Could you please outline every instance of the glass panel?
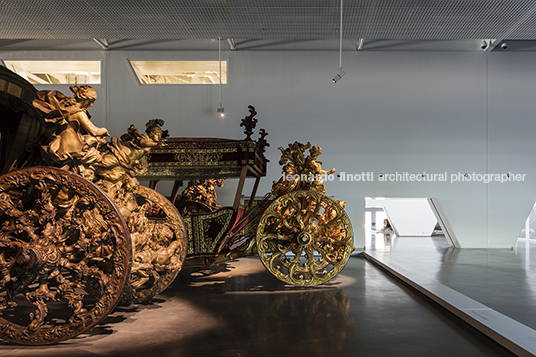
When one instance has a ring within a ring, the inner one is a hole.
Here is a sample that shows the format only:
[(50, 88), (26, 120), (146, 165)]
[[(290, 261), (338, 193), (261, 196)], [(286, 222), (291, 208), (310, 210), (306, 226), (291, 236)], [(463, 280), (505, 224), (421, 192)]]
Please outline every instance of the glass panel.
[(9, 69), (26, 79), (33, 84), (101, 84), (101, 65), (100, 61), (20, 61), (4, 60), (5, 66)]
[[(130, 61), (131, 64), (141, 84), (220, 84), (220, 61)], [(227, 84), (227, 61), (221, 61), (221, 84)]]

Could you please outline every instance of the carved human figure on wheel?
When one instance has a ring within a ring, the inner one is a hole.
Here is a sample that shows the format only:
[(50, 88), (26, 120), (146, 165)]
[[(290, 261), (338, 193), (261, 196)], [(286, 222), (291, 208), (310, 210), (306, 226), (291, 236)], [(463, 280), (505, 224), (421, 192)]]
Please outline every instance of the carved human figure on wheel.
[(88, 111), (98, 97), (95, 91), (90, 85), (80, 86), (76, 85), (69, 87), (75, 97), (68, 97), (58, 91), (37, 91), (38, 99), (33, 101), (34, 108), (42, 115), (46, 123), (51, 124), (50, 133), (52, 141), (42, 148), (47, 158), (56, 163), (63, 163), (68, 160), (75, 158), (84, 162), (93, 162), (99, 156), (97, 146), (104, 142), (104, 137), (109, 136), (107, 129), (94, 125)]
[(168, 134), (160, 128), (165, 122), (160, 119), (152, 119), (146, 125), (146, 134), (141, 134), (135, 126), (131, 125), (128, 130), (128, 133), (121, 136), (121, 140), (114, 136), (104, 149), (103, 147), (102, 159), (94, 165), (98, 175), (107, 180), (113, 182), (117, 181), (127, 176), (132, 176), (146, 172), (148, 167), (147, 156), (152, 148), (162, 144), (162, 139)]

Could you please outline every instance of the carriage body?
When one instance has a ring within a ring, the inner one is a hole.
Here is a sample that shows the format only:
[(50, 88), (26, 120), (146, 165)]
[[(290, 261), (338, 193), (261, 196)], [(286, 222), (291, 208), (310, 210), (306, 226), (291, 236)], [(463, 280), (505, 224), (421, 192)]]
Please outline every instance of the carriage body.
[[(184, 265), (198, 265), (214, 263), (236, 258), (237, 254), (229, 254), (238, 238), (239, 230), (248, 225), (249, 203), (241, 204), (243, 187), (246, 179), (255, 179), (250, 197), (254, 197), (261, 178), (266, 175), (267, 160), (264, 154), (264, 148), (261, 141), (212, 138), (168, 138), (165, 145), (151, 151), (148, 172), (136, 177), (141, 181), (149, 181), (149, 187), (156, 188), (159, 181), (173, 181), (174, 183), (170, 198), (182, 215), (188, 235), (188, 250)], [(232, 206), (220, 207), (216, 200), (214, 185), (222, 183), (225, 178), (238, 178), (238, 185)], [(185, 191), (182, 196), (178, 195), (179, 189), (185, 182), (189, 182), (189, 191), (196, 193), (188, 195)], [(252, 251), (239, 256), (253, 255)]]

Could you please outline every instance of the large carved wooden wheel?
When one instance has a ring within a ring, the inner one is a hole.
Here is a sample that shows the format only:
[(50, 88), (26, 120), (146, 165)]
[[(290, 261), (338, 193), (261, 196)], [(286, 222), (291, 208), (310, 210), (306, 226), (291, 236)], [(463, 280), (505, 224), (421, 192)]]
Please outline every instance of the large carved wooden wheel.
[(274, 200), (264, 212), (258, 225), (256, 239), (259, 257), (266, 268), (279, 279), (287, 283), (299, 286), (312, 286), (324, 283), (337, 275), (345, 266), (353, 250), (353, 232), (349, 219), (341, 206), (331, 198), (316, 191), (301, 190), (288, 193)]
[(131, 259), (131, 244), (126, 224), (116, 207), (96, 185), (71, 172), (53, 168), (32, 167), (11, 172), (0, 177), (0, 338), (21, 344), (35, 345), (50, 344), (71, 338), (92, 328), (111, 312), (119, 301), (129, 275)]
[(127, 224), (130, 230), (133, 247), (133, 262), (129, 285), (123, 296), (122, 303), (138, 303), (149, 300), (163, 291), (171, 284), (182, 268), (187, 252), (188, 239), (184, 223), (176, 207), (163, 195), (152, 189), (139, 185), (134, 192), (142, 210), (139, 214), (135, 212), (127, 218)]

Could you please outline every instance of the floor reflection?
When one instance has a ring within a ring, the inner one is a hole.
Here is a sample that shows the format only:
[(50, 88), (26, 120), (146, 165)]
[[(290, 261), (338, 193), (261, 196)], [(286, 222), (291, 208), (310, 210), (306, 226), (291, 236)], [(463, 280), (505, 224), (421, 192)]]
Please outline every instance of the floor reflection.
[(277, 356), (281, 354), (280, 345), (286, 345), (285, 349), (290, 356), (316, 356), (321, 357), (333, 355), (343, 356), (349, 353), (353, 334), (352, 319), (348, 313), (349, 301), (344, 292), (337, 290), (331, 291), (301, 292), (295, 294), (276, 295), (262, 311), (249, 311), (251, 317), (258, 316), (259, 348), (269, 356)]
[(534, 276), (536, 275), (536, 239), (523, 239), (519, 238), (514, 246), (514, 250), (516, 254), (522, 263), (526, 270), (529, 275)]
[[(521, 264), (524, 269), (525, 274), (527, 283), (530, 287), (533, 294), (534, 299), (536, 300), (536, 241), (533, 239), (518, 239), (514, 247), (514, 251)], [(534, 307), (536, 308), (536, 303)]]
[(532, 240), (525, 240), (519, 239), (513, 249), (485, 249), (467, 248), (455, 249), (451, 247), (443, 236), (433, 237), (394, 237), (388, 245), (385, 238), (377, 234), (372, 234), (370, 244), (365, 251), (375, 252), (383, 255), (390, 263), (400, 267), (406, 271), (423, 275), (455, 290), (531, 328), (536, 329), (536, 242)]
[[(201, 353), (205, 355), (243, 355), (248, 350), (248, 356), (275, 356), (283, 354), (290, 356), (310, 356), (349, 355), (353, 330), (352, 319), (349, 313), (349, 300), (344, 291), (327, 286), (315, 288), (302, 288), (286, 285), (273, 277), (255, 260), (244, 259), (232, 263), (232, 267), (222, 268), (217, 266), (185, 268), (181, 284), (188, 284), (187, 288), (181, 290), (176, 296), (186, 299), (193, 299), (198, 308), (213, 315), (216, 321), (224, 321), (232, 327), (213, 331), (214, 337), (220, 344), (189, 343), (192, 351), (184, 351), (185, 355), (192, 356)], [(220, 341), (229, 341), (229, 345), (222, 345)], [(241, 274), (237, 275), (235, 269), (239, 269)]]
[(365, 244), (366, 248), (377, 251), (386, 252), (391, 251), (392, 245), (396, 236), (389, 234), (379, 233), (381, 232), (368, 231), (365, 236)]

